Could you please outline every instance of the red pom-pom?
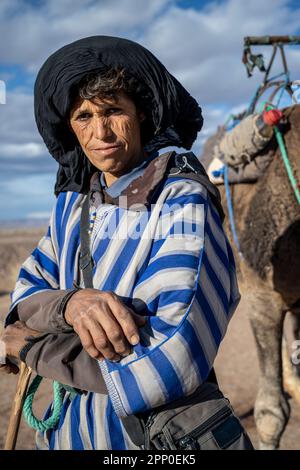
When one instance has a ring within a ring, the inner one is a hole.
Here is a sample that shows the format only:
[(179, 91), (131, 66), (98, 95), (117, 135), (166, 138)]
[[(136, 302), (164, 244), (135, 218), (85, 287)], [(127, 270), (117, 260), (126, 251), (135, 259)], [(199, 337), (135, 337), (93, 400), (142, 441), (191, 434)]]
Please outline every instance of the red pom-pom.
[(271, 109), (267, 111), (264, 111), (263, 114), (263, 119), (264, 123), (270, 126), (274, 126), (278, 124), (281, 119), (282, 119), (283, 115), (282, 111), (281, 111), (277, 109)]

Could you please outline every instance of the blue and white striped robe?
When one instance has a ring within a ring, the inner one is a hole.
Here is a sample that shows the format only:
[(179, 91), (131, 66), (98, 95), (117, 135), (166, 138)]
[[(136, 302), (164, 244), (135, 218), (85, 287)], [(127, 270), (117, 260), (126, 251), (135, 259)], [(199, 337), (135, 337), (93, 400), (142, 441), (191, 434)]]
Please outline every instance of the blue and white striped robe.
[[(113, 291), (126, 299), (140, 299), (147, 310), (148, 323), (141, 331), (141, 340), (131, 354), (117, 363), (106, 360), (98, 364), (105, 381), (109, 396), (90, 392), (86, 395), (78, 395), (72, 402), (66, 394), (58, 430), (37, 435), (37, 448), (64, 449), (136, 449), (126, 432), (120, 418), (132, 414), (145, 411), (192, 393), (206, 378), (213, 364), (219, 346), (239, 299), (233, 254), (222, 227), (218, 213), (207, 197), (207, 190), (199, 183), (189, 179), (168, 177), (154, 205), (148, 211), (126, 210), (116, 206), (103, 204), (99, 206), (91, 240), (91, 249), (95, 264), (93, 281), (95, 288), (106, 291)], [(69, 192), (59, 194), (52, 216), (48, 232), (22, 267), (12, 298), (11, 310), (23, 299), (49, 289), (72, 289), (74, 279), (78, 278), (79, 230), (81, 207), (84, 195)]]

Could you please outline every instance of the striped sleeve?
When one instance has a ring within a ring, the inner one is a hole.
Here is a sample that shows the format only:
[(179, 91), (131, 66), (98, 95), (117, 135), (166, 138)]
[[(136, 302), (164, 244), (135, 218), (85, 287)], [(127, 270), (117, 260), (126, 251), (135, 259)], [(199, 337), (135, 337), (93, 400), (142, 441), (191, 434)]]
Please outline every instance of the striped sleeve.
[(37, 246), (31, 254), (22, 265), (18, 277), (15, 287), (11, 295), (11, 306), (6, 321), (6, 325), (16, 320), (13, 314), (15, 307), (23, 300), (43, 291), (51, 289), (59, 289), (59, 265), (58, 261), (59, 257), (58, 238), (58, 222), (63, 213), (65, 202), (65, 194), (62, 194), (62, 197), (59, 197), (51, 215), (50, 222), (46, 234), (42, 237)]
[(104, 361), (99, 364), (115, 410), (120, 417), (132, 414), (143, 412), (190, 394), (206, 379), (212, 367), (218, 348), (227, 328), (228, 323), (239, 301), (239, 295), (232, 252), (223, 230), (219, 215), (207, 197), (206, 191), (199, 183), (189, 180), (169, 181), (168, 196), (157, 220), (156, 232), (147, 266), (138, 278), (133, 293), (133, 300), (143, 301), (148, 317), (147, 325), (141, 330), (141, 342), (134, 349), (134, 353), (118, 363)]

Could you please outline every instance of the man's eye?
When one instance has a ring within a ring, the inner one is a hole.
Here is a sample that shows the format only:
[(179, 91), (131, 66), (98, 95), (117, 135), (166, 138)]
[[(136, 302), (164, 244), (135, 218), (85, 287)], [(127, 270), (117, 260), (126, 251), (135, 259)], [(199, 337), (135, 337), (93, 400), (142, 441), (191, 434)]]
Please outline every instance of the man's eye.
[(85, 121), (87, 120), (92, 116), (88, 113), (81, 113), (83, 114), (79, 114), (76, 119), (76, 120), (81, 121)]
[(122, 110), (119, 108), (109, 108), (108, 110), (107, 108), (106, 114), (108, 115), (117, 114), (121, 113)]

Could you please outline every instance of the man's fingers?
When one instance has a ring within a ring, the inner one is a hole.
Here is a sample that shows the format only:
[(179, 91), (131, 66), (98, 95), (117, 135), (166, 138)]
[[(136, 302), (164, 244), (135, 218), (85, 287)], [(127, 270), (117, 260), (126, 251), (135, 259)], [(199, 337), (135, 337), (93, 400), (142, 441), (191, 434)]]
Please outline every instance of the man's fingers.
[(84, 348), (92, 357), (97, 358), (97, 351), (106, 359), (113, 361), (118, 361), (122, 357), (129, 355), (132, 350), (132, 345), (136, 345), (140, 342), (139, 329), (146, 324), (147, 318), (139, 315), (125, 305), (115, 293), (111, 292), (96, 292), (96, 290), (94, 295), (96, 302), (86, 299), (86, 309), (84, 301), (78, 310), (76, 317), (74, 315), (73, 327), (79, 336)]
[(108, 302), (111, 310), (114, 316), (120, 325), (123, 331), (126, 338), (131, 345), (136, 345), (139, 343), (140, 339), (138, 327), (134, 319), (133, 311), (126, 307), (115, 295), (111, 295)]
[[(117, 352), (118, 347), (123, 347), (119, 345), (115, 346), (115, 345), (111, 343), (110, 339), (108, 336), (108, 332), (109, 332), (113, 338), (112, 332), (114, 327), (120, 330), (121, 329), (117, 325), (115, 321), (111, 321), (111, 323), (108, 323), (108, 331), (105, 330), (105, 322), (102, 317), (102, 322), (101, 326), (94, 318), (89, 318), (86, 323), (86, 327), (87, 327), (92, 338), (94, 347), (103, 355), (105, 359), (112, 361), (116, 361), (120, 360), (120, 356)], [(120, 331), (120, 336), (123, 333)]]
[(80, 338), (82, 345), (85, 350), (91, 357), (95, 359), (99, 359), (103, 358), (102, 354), (98, 351), (94, 345), (94, 343), (92, 337), (89, 332), (86, 328), (80, 328), (80, 329), (76, 331)]
[(94, 320), (90, 318), (86, 319), (84, 327), (81, 327), (77, 332), (80, 338), (82, 345), (91, 357), (95, 359), (100, 360), (104, 358), (111, 361), (116, 361), (120, 360), (120, 356), (116, 353), (113, 347), (107, 337), (105, 332), (99, 323)]

